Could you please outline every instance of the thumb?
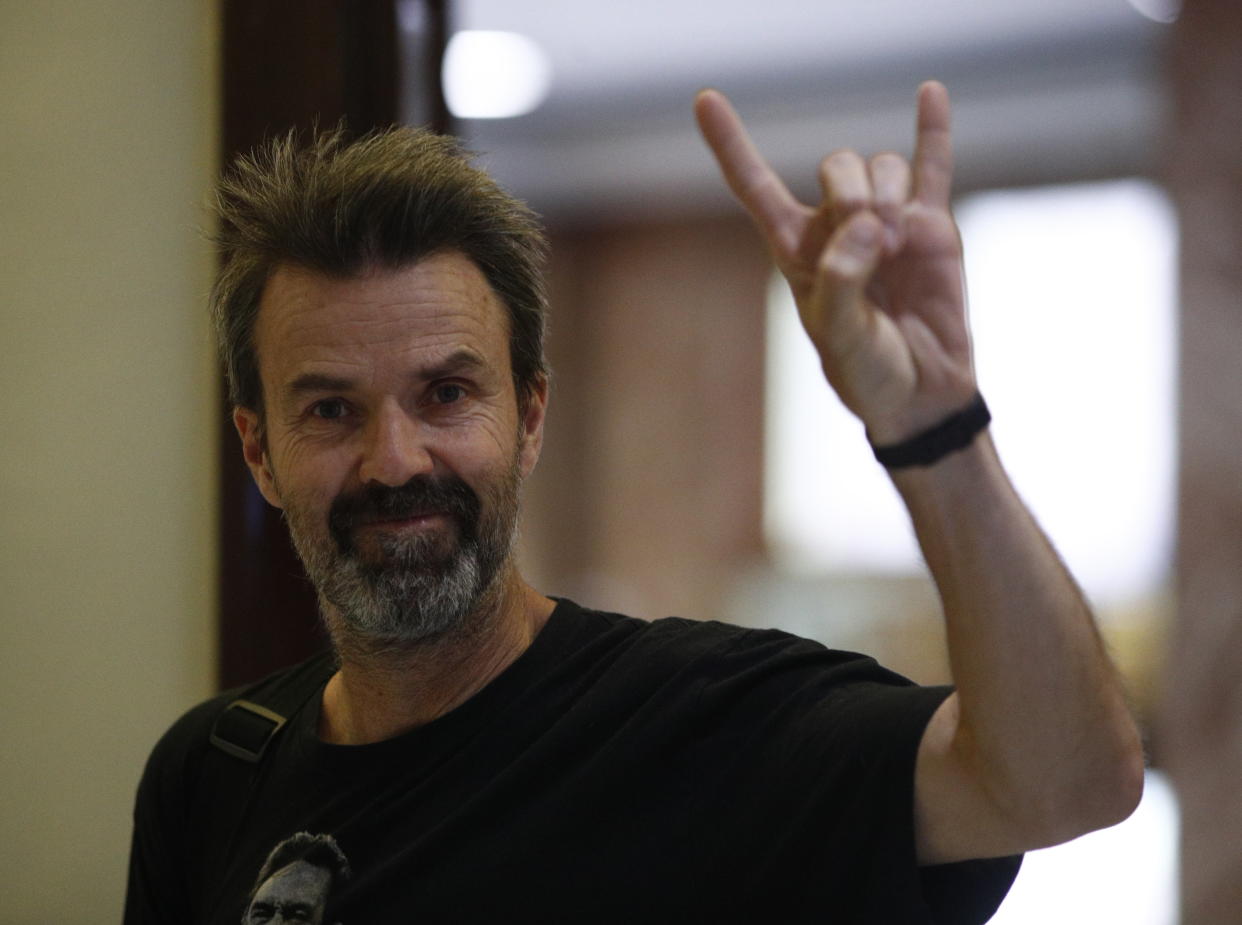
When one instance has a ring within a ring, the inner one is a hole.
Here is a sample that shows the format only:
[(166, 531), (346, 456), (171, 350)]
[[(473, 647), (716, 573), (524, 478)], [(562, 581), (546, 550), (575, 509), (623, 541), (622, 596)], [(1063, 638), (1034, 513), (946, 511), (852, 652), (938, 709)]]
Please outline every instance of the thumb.
[(884, 227), (879, 217), (869, 211), (860, 211), (849, 218), (834, 232), (817, 264), (815, 281), (809, 302), (804, 308), (804, 322), (812, 339), (822, 354), (837, 355), (851, 351), (870, 330), (869, 309), (866, 297), (866, 289), (883, 253)]

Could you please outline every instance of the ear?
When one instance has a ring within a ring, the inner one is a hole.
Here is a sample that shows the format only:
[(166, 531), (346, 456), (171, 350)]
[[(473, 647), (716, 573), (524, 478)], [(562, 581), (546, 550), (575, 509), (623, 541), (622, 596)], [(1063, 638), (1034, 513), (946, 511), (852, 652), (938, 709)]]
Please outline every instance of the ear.
[(549, 392), (548, 378), (541, 374), (531, 385), (527, 393), (519, 436), (519, 465), (522, 478), (526, 478), (534, 469), (541, 451), (543, 439), (543, 430)]
[(283, 508), (270, 465), (270, 460), (265, 447), (260, 416), (255, 410), (242, 407), (234, 407), (233, 420), (242, 443), (243, 456), (260, 491), (265, 499), (276, 508)]

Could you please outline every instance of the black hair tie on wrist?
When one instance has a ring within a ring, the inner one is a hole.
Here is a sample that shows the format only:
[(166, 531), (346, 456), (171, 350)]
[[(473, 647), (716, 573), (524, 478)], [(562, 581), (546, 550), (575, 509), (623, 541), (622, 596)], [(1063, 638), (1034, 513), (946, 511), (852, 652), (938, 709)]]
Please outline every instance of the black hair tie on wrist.
[(932, 428), (898, 444), (881, 447), (871, 444), (876, 459), (888, 469), (895, 469), (930, 465), (950, 454), (969, 446), (975, 438), (991, 421), (991, 415), (981, 394), (977, 392), (968, 405)]

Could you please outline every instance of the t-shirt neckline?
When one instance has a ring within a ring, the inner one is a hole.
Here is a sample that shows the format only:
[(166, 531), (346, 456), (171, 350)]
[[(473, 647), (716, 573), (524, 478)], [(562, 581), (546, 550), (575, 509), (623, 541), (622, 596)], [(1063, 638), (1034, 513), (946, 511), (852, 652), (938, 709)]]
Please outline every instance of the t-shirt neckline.
[(344, 745), (325, 742), (318, 737), (318, 728), (324, 688), (335, 670), (326, 671), (317, 690), (295, 719), (296, 735), (301, 748), (314, 753), (316, 760), (328, 762), (370, 761), (379, 758), (387, 759), (409, 751), (424, 753), (434, 752), (440, 744), (451, 742), (459, 743), (486, 725), (523, 691), (560, 661), (559, 655), (573, 635), (574, 617), (582, 608), (567, 599), (553, 598), (555, 606), (544, 625), (530, 644), (509, 666), (463, 703), (426, 724), (383, 741), (359, 745)]

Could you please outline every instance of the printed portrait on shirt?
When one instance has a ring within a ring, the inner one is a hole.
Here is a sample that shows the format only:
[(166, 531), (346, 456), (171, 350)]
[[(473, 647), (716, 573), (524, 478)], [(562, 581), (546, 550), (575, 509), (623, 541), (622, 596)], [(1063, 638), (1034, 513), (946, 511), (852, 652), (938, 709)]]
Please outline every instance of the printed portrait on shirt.
[(331, 835), (300, 832), (279, 843), (268, 856), (257, 877), (242, 919), (242, 925), (281, 925), (285, 923), (304, 923), (308, 925), (341, 925), (330, 921), (330, 905), (332, 890), (352, 876), (349, 863)]

